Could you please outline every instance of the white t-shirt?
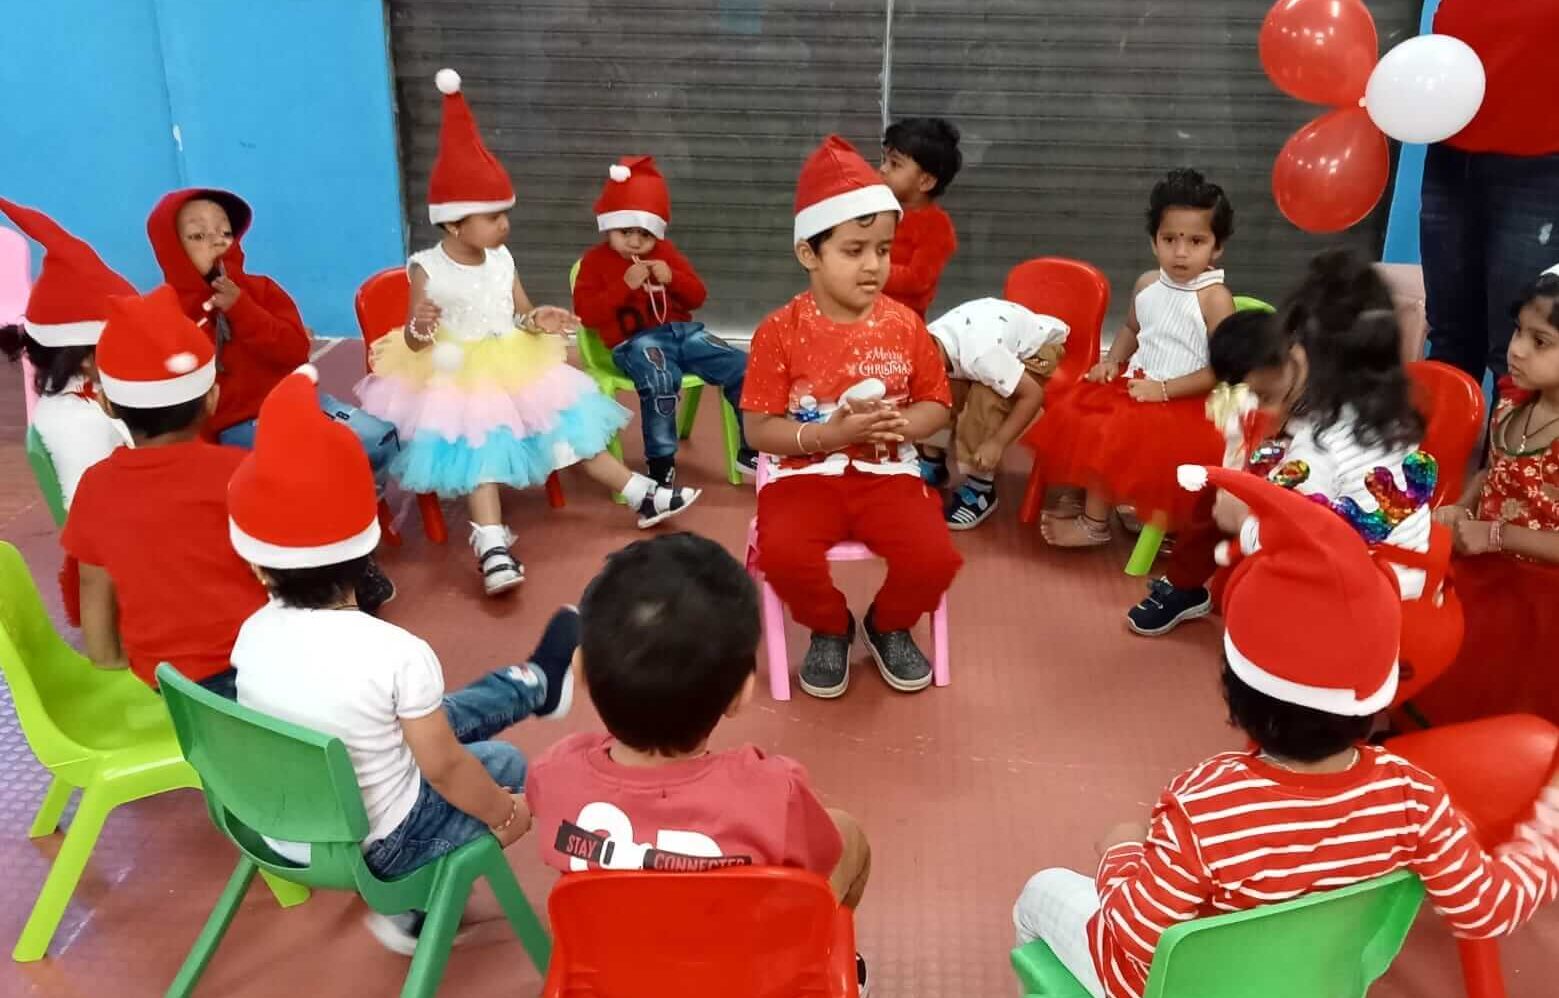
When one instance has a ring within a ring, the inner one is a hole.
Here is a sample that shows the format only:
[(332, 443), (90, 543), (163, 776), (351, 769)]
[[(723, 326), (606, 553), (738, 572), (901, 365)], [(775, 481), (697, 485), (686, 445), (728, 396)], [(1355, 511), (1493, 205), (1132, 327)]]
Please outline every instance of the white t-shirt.
[(1055, 317), (1037, 314), (1016, 303), (996, 298), (982, 298), (959, 305), (929, 325), (928, 329), (942, 347), (950, 365), (949, 378), (984, 384), (1005, 398), (1011, 397), (1025, 371), (1023, 362), (1034, 357), (1043, 347), (1065, 341), (1069, 332), (1068, 324)]
[[(230, 658), (237, 669), (238, 702), (263, 713), (341, 739), (354, 766), (369, 823), (365, 846), (389, 835), (407, 816), (419, 795), (422, 776), (401, 731), (400, 720), (423, 717), (441, 708), (445, 685), (440, 664), (430, 645), (405, 630), (358, 611), (297, 609), (273, 601), (252, 615), (241, 627)], [(297, 860), (291, 850), (278, 850)]]
[(78, 376), (59, 394), (43, 396), (37, 400), (32, 417), (32, 422), (49, 454), (60, 486), (65, 507), (69, 508), (81, 477), (88, 468), (107, 457), (115, 448), (131, 445), (130, 433), (121, 421), (109, 418), (97, 402), (78, 394), (85, 381)]
[(441, 244), (413, 254), (407, 263), (421, 268), (427, 275), (425, 295), (442, 309), (439, 326), (461, 342), (473, 342), (489, 337), (506, 335), (515, 328), (513, 288), (516, 272), (511, 252), (504, 246), (486, 250), (483, 263), (476, 265), (462, 264), (449, 257)]

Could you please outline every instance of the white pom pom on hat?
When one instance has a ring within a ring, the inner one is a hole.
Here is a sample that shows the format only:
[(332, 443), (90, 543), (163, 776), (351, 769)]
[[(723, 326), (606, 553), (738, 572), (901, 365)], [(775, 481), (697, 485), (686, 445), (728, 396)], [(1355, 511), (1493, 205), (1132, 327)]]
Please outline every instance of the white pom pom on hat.
[(609, 169), (609, 176), (612, 181), (619, 183), (625, 183), (631, 178), (632, 172), (629, 167), (621, 164), (612, 164)]
[(436, 73), (435, 82), (439, 91), (444, 94), (451, 95), (460, 91), (462, 80), (460, 74), (452, 68), (443, 68)]
[(1181, 487), (1188, 491), (1195, 492), (1201, 491), (1207, 487), (1208, 479), (1208, 472), (1204, 466), (1187, 464), (1177, 467), (1177, 480)]
[(441, 342), (434, 346), (431, 353), (431, 363), (436, 370), (445, 373), (454, 373), (460, 369), (464, 360), (464, 350), (457, 344), (450, 342)]
[(198, 365), (197, 357), (192, 353), (186, 351), (171, 355), (165, 360), (164, 365), (169, 372), (178, 375), (186, 374), (195, 370)]
[(302, 375), (314, 384), (318, 384), (319, 380), (319, 373), (317, 368), (311, 363), (306, 363), (297, 367), (293, 373)]

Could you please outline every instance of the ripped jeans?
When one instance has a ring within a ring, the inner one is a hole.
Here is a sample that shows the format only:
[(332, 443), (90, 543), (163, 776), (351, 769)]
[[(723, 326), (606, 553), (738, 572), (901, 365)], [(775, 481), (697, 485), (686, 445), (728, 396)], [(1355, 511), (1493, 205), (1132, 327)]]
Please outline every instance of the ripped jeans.
[(647, 459), (672, 457), (678, 449), (677, 406), (684, 374), (694, 374), (710, 385), (718, 386), (739, 414), (748, 354), (708, 332), (700, 322), (679, 322), (646, 329), (613, 348), (612, 355), (619, 368), (633, 381), (640, 397), (645, 453)]

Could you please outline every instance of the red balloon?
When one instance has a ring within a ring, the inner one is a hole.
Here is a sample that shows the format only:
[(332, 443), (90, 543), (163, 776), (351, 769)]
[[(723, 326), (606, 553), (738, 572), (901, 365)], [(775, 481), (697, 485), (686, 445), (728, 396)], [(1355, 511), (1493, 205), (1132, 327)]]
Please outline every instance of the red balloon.
[(1377, 31), (1372, 17), (1362, 0), (1278, 0), (1266, 16), (1259, 34), (1259, 56), (1268, 76), (1280, 90), (1302, 101), (1336, 107), (1357, 106), (1379, 56)]
[(1342, 108), (1324, 114), (1300, 129), (1285, 143), (1276, 160), (1273, 172), (1273, 191), (1278, 208), (1295, 226), (1310, 233), (1330, 233), (1344, 230), (1366, 218), (1382, 196), (1388, 180), (1390, 166), (1389, 143), (1362, 108)]

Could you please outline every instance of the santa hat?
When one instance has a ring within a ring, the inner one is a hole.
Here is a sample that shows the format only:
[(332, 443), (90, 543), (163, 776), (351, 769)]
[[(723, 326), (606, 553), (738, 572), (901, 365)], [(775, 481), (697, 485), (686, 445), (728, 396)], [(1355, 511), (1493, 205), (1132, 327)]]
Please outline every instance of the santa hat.
[(22, 232), (41, 245), (45, 253), (39, 277), (31, 289), (23, 319), (29, 337), (45, 347), (94, 346), (102, 333), (110, 296), (136, 295), (135, 287), (107, 266), (88, 244), (74, 236), (42, 212), (0, 198), (0, 208)]
[(642, 228), (658, 239), (663, 239), (671, 216), (670, 194), (665, 181), (651, 156), (628, 156), (610, 167), (608, 180), (594, 207), (599, 231), (605, 232), (613, 229)]
[(96, 363), (103, 392), (112, 403), (132, 408), (165, 408), (203, 397), (215, 383), (216, 364), (212, 340), (183, 313), (176, 290), (164, 284), (145, 296), (115, 296), (108, 300), (107, 320), (96, 350)]
[(794, 204), (795, 212), (794, 242), (799, 243), (852, 219), (887, 211), (902, 215), (902, 209), (892, 191), (884, 184), (878, 171), (872, 168), (850, 143), (837, 135), (829, 135), (803, 166), (798, 181)]
[(1180, 483), (1195, 492), (1211, 483), (1245, 501), (1259, 527), (1259, 538), (1246, 530), (1224, 593), (1225, 653), (1231, 670), (1246, 685), (1280, 701), (1342, 716), (1369, 716), (1389, 706), (1397, 690), (1401, 611), (1400, 595), (1389, 570), (1376, 564), (1355, 529), (1327, 506), (1247, 472), (1189, 465), (1179, 468)]
[(253, 450), (241, 463), (228, 485), (229, 534), (234, 550), (247, 561), (267, 568), (294, 569), (333, 565), (372, 553), (380, 538), (375, 483), (367, 456), (356, 434), (321, 411), (316, 390), (317, 370), (307, 363), (277, 383), (260, 407)]
[(436, 74), (436, 86), (445, 95), (438, 151), (429, 181), (429, 215), (434, 224), (455, 222), (472, 215), (507, 210), (515, 204), (515, 193), (507, 172), (483, 143), (474, 118), (461, 90), (461, 78), (454, 69), (444, 68)]

